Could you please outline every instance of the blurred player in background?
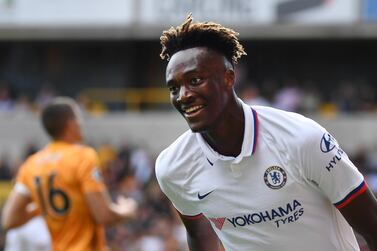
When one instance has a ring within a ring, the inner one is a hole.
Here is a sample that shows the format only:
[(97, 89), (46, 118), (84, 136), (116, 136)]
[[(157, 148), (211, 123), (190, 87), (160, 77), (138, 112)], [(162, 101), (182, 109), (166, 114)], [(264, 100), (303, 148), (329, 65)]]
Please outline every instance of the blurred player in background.
[(104, 185), (98, 165), (98, 158), (94, 149), (80, 144), (82, 137), (80, 125), (81, 121), (78, 106), (71, 98), (57, 97), (42, 110), (42, 125), (53, 141), (43, 149), (27, 159), (18, 172), (15, 186), (8, 199), (3, 210), (2, 221), (4, 229), (10, 229), (22, 225), (34, 216), (40, 214), (44, 217), (50, 232), (54, 251), (70, 251), (105, 250), (105, 240), (103, 224), (111, 224), (125, 219), (135, 217), (137, 206), (134, 200), (120, 197), (117, 204), (112, 202)]
[(168, 60), (166, 71), (166, 80), (172, 104), (183, 116), (191, 128), (160, 154), (156, 162), (156, 175), (162, 189), (178, 211), (187, 231), (188, 242), (191, 251), (214, 251), (220, 249), (218, 236), (227, 251), (245, 250), (282, 251), (300, 250), (313, 251), (322, 250), (343, 251), (360, 250), (350, 225), (366, 239), (371, 250), (377, 251), (377, 202), (365, 182), (363, 177), (334, 139), (326, 130), (315, 122), (298, 114), (261, 106), (249, 106), (237, 97), (234, 91), (235, 76), (234, 67), (240, 57), (246, 54), (234, 31), (212, 22), (193, 23), (191, 14), (182, 25), (164, 32), (161, 37), (162, 50), (161, 57)]

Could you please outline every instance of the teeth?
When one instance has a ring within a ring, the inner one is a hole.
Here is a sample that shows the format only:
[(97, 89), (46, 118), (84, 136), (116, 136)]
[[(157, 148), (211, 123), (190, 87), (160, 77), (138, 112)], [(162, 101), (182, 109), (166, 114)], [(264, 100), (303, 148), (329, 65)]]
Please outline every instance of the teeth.
[(203, 107), (204, 106), (199, 105), (198, 106), (194, 106), (186, 109), (185, 112), (187, 113), (191, 113), (195, 112)]

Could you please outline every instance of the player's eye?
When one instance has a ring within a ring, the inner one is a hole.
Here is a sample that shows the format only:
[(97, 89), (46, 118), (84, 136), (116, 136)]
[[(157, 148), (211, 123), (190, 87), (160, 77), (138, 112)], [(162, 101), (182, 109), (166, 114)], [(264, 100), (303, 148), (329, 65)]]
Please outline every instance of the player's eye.
[(168, 87), (170, 92), (170, 93), (175, 94), (178, 92), (179, 88), (176, 86), (170, 86)]
[(202, 81), (203, 79), (199, 77), (195, 77), (190, 80), (191, 85), (199, 85)]

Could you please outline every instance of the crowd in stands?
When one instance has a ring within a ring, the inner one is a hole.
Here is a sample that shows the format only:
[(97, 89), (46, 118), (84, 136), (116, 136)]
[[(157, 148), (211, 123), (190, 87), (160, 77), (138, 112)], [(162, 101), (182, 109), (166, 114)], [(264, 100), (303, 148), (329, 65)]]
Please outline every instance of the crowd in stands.
[(138, 212), (137, 220), (124, 225), (120, 224), (107, 229), (107, 238), (111, 250), (116, 251), (120, 250), (141, 251), (181, 251), (185, 250), (185, 232), (178, 219), (173, 209), (160, 190), (154, 176), (154, 156), (152, 156), (144, 149), (136, 148), (126, 145), (121, 146), (117, 149), (110, 145), (104, 144), (97, 148), (100, 157), (104, 178), (114, 200), (121, 194), (127, 196), (132, 197), (138, 201), (140, 206)]
[(373, 113), (377, 112), (377, 88), (373, 85), (359, 80), (349, 81), (342, 81), (336, 84), (331, 87), (327, 86), (323, 86), (313, 81), (305, 81), (301, 83), (296, 80), (292, 79), (281, 81), (268, 81), (254, 82), (247, 80), (241, 81), (242, 85), (237, 86), (238, 93), (244, 101), (251, 105), (262, 105), (275, 107), (284, 110), (308, 114), (319, 113), (325, 115), (332, 115), (340, 113), (345, 113), (368, 112)]
[[(342, 81), (333, 84), (331, 88), (319, 84), (313, 81), (306, 81), (300, 82), (294, 79), (274, 80), (253, 81), (246, 78), (242, 79), (242, 73), (241, 78), (237, 81), (236, 90), (241, 98), (250, 104), (257, 105), (266, 105), (290, 111), (300, 112), (305, 114), (312, 113), (318, 113), (329, 115), (340, 113), (367, 112), (377, 112), (377, 89), (373, 83), (368, 83), (361, 80), (352, 80)], [(64, 93), (59, 93), (53, 86), (47, 85), (43, 86), (34, 96), (19, 92), (4, 82), (0, 82), (0, 113), (8, 113), (15, 112), (19, 114), (38, 111), (52, 98), (57, 95), (64, 95)], [(95, 114), (107, 112), (111, 112), (114, 107), (123, 107), (121, 106), (113, 106), (103, 101), (94, 99), (82, 92), (78, 92), (76, 96), (77, 101), (81, 104), (82, 108), (90, 112)], [(142, 109), (153, 109), (157, 110), (164, 106), (156, 106), (150, 107), (145, 107)], [(127, 111), (127, 107), (123, 106), (124, 111)]]

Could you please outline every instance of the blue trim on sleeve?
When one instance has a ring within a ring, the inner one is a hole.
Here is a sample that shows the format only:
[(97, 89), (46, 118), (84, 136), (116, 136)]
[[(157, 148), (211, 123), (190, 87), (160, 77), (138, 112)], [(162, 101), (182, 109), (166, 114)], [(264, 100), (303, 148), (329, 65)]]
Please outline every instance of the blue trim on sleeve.
[(366, 185), (365, 181), (362, 181), (362, 183), (348, 194), (345, 198), (338, 202), (333, 204), (334, 205), (337, 207), (342, 204), (348, 200), (353, 196), (359, 192), (365, 185), (366, 187)]

